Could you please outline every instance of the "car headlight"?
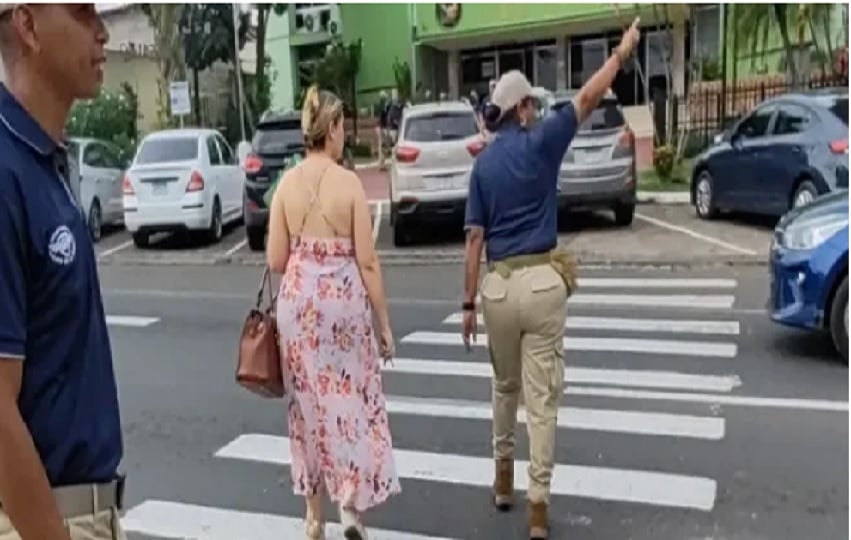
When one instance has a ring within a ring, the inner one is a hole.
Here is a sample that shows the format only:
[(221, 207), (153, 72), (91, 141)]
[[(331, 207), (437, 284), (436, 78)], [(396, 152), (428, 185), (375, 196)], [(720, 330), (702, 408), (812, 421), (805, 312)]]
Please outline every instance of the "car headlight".
[(835, 234), (848, 225), (848, 215), (834, 214), (832, 215), (822, 216), (794, 221), (788, 225), (782, 235), (782, 245), (787, 248), (797, 250), (807, 250), (815, 248), (831, 238)]

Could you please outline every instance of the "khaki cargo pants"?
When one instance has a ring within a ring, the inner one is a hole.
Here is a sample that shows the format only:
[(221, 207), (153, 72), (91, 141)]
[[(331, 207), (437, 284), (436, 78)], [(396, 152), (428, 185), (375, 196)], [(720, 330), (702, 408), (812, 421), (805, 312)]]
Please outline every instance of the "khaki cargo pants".
[(525, 403), (530, 450), (528, 499), (534, 503), (548, 503), (553, 466), (558, 407), (564, 388), (564, 355), (563, 342), (566, 319), (567, 289), (561, 276), (549, 264), (516, 269), (506, 278), (493, 271), (485, 275), (481, 288), (482, 308), (494, 373), (492, 402), (493, 408), (493, 443), (495, 459), (514, 459), (515, 429), (521, 386)]
[[(70, 518), (65, 520), (72, 540), (127, 540), (121, 526), (119, 512), (114, 508), (101, 511), (96, 514), (91, 514)], [(6, 514), (0, 511), (0, 540), (22, 540), (15, 530)]]

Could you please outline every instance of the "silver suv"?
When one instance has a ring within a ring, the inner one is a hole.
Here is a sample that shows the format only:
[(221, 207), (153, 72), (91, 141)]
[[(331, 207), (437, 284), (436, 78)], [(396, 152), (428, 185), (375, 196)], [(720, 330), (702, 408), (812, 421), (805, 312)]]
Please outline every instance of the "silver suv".
[(409, 243), (411, 229), (426, 223), (449, 222), (463, 222), (470, 175), (474, 160), (484, 147), (484, 139), (480, 132), (475, 111), (470, 105), (462, 102), (434, 102), (407, 107), (404, 111), (392, 160), (390, 176), (391, 221), (394, 231), (394, 244), (398, 246)]
[[(614, 211), (616, 223), (622, 227), (632, 224), (636, 201), (636, 154), (634, 134), (627, 123), (616, 97), (610, 92), (581, 125), (562, 162), (559, 179), (559, 207), (594, 210), (609, 209)], [(571, 101), (575, 93), (561, 93), (552, 98), (550, 107), (555, 110)]]

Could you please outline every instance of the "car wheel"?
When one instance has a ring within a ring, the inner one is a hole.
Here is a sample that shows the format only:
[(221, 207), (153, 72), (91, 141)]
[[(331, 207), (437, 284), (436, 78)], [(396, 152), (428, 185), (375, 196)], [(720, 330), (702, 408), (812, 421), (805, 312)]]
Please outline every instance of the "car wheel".
[(246, 227), (246, 234), (249, 247), (251, 251), (260, 252), (264, 251), (265, 247), (265, 229), (258, 227)]
[(132, 238), (135, 246), (138, 248), (145, 248), (149, 246), (150, 242), (150, 237), (147, 233), (137, 232), (132, 234)]
[(830, 315), (830, 331), (833, 342), (843, 361), (847, 362), (849, 357), (848, 324), (848, 276), (846, 275), (843, 279), (833, 298)]
[(222, 212), (220, 203), (217, 196), (214, 200), (213, 204), (210, 228), (208, 231), (208, 237), (213, 242), (218, 242), (222, 239), (223, 233), (223, 229)]
[(695, 207), (697, 215), (702, 219), (713, 219), (717, 214), (717, 210), (714, 199), (714, 182), (711, 174), (707, 171), (702, 171), (699, 176), (695, 189)]
[(805, 180), (799, 184), (792, 198), (791, 204), (791, 208), (798, 208), (810, 204), (818, 195), (818, 191), (815, 185), (810, 180)]
[(395, 247), (401, 247), (410, 245), (412, 240), (409, 228), (405, 226), (401, 220), (397, 216), (396, 221), (393, 227), (393, 239)]
[(98, 242), (102, 236), (102, 213), (99, 201), (96, 199), (93, 201), (89, 211), (88, 221), (88, 225), (93, 242)]
[(628, 226), (632, 224), (634, 218), (635, 208), (635, 204), (619, 204), (614, 207), (615, 221), (616, 225), (621, 226)]

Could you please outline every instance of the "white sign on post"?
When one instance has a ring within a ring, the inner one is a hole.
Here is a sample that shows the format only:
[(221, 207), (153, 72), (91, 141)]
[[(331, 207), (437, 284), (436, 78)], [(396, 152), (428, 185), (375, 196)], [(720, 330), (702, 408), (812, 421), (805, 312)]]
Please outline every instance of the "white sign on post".
[(191, 104), (189, 88), (189, 83), (186, 81), (175, 81), (170, 83), (169, 92), (170, 90), (170, 102), (171, 114), (174, 116), (182, 116), (191, 114)]

